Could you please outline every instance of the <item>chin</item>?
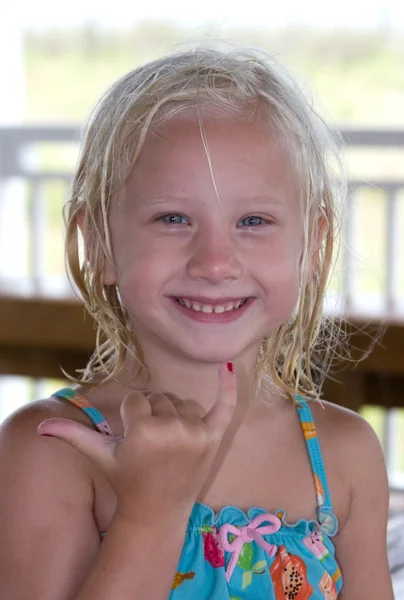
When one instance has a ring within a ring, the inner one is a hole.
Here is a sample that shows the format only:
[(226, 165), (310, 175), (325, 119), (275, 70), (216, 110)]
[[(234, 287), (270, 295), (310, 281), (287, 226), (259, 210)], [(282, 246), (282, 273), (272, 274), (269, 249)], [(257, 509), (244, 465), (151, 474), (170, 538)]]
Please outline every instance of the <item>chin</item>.
[(219, 353), (216, 349), (216, 352), (207, 350), (205, 352), (201, 352), (201, 350), (192, 352), (191, 350), (186, 351), (182, 351), (183, 356), (191, 359), (198, 362), (204, 363), (219, 364), (231, 361), (236, 359), (239, 353), (235, 353), (234, 348), (228, 352), (223, 351), (223, 348)]
[(203, 347), (182, 349), (182, 354), (193, 359), (193, 360), (205, 363), (220, 364), (239, 359), (243, 357), (243, 355), (256, 351), (258, 356), (260, 340), (241, 346), (237, 346), (233, 343), (226, 346), (217, 344), (213, 347), (209, 347), (209, 344)]

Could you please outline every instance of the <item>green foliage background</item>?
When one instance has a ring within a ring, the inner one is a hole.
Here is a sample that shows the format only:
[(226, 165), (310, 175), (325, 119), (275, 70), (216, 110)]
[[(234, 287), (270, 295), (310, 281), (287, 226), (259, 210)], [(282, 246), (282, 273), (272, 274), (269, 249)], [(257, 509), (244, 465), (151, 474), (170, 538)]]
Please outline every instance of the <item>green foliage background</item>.
[(377, 126), (386, 125), (404, 125), (404, 37), (398, 33), (381, 31), (329, 30), (290, 27), (282, 30), (258, 29), (229, 29), (212, 24), (191, 31), (173, 24), (153, 21), (141, 23), (125, 31), (105, 31), (90, 26), (76, 31), (56, 31), (26, 34), (27, 97), (28, 101), (26, 118), (30, 121), (82, 121), (103, 90), (119, 76), (144, 62), (190, 43), (215, 38), (224, 38), (232, 42), (253, 45), (274, 54), (288, 67), (304, 86), (308, 85), (323, 110), (338, 124)]

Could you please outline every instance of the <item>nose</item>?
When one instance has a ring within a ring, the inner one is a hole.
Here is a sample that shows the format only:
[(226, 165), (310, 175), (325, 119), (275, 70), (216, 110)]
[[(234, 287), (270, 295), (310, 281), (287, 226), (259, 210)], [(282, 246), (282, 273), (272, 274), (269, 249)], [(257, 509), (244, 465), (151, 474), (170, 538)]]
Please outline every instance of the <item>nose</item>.
[(212, 230), (200, 235), (194, 244), (193, 250), (188, 265), (188, 273), (191, 278), (196, 279), (205, 279), (212, 283), (217, 284), (228, 279), (239, 279), (242, 273), (242, 266), (237, 254), (234, 243), (231, 239), (230, 234), (225, 232), (223, 227), (219, 229)]

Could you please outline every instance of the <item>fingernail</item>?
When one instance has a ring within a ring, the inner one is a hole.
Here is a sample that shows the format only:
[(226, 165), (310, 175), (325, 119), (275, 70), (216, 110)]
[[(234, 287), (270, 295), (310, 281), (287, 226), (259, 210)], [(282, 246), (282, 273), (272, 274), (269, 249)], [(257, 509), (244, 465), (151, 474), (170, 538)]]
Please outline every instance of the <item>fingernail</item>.
[(233, 363), (231, 362), (227, 362), (227, 367), (229, 371), (229, 372), (233, 373), (234, 371)]

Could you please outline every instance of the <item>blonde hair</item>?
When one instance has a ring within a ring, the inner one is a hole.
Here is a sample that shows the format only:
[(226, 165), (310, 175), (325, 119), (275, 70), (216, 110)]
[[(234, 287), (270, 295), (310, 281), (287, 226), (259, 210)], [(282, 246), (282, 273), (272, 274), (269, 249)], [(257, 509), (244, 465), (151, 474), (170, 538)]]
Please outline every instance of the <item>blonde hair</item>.
[[(272, 386), (293, 398), (296, 393), (317, 398), (333, 352), (333, 335), (323, 315), (323, 301), (332, 265), (336, 237), (338, 198), (344, 188), (341, 165), (338, 156), (339, 140), (318, 115), (292, 79), (276, 61), (263, 53), (250, 50), (198, 47), (192, 50), (174, 53), (137, 68), (120, 79), (107, 91), (93, 111), (86, 131), (67, 214), (66, 258), (69, 273), (97, 327), (96, 349), (81, 377), (73, 381), (87, 382), (92, 380), (105, 381), (117, 377), (122, 371), (129, 353), (136, 357), (138, 368), (134, 376), (147, 369), (141, 347), (130, 328), (127, 316), (115, 285), (104, 285), (102, 275), (106, 261), (114, 264), (108, 220), (111, 202), (123, 185), (137, 160), (150, 127), (157, 128), (185, 111), (208, 109), (225, 116), (243, 115), (246, 120), (264, 116), (288, 151), (294, 168), (301, 182), (304, 232), (304, 254), (301, 265), (301, 289), (296, 309), (287, 322), (263, 338), (256, 368), (257, 390), (263, 383)], [(78, 222), (84, 216), (84, 259), (80, 261), (79, 250)], [(318, 235), (319, 214), (321, 218), (322, 236)]]

